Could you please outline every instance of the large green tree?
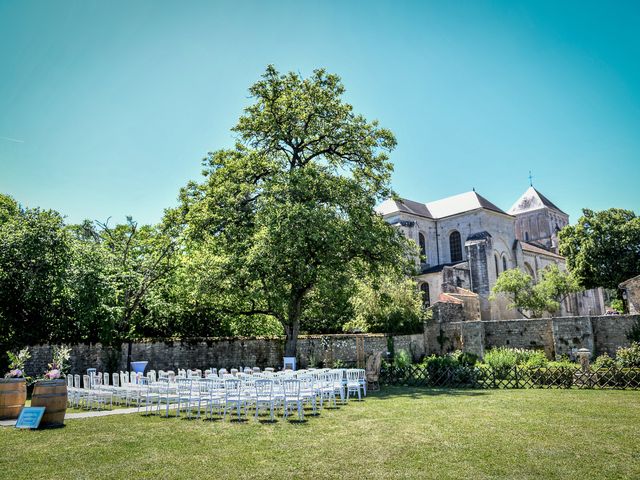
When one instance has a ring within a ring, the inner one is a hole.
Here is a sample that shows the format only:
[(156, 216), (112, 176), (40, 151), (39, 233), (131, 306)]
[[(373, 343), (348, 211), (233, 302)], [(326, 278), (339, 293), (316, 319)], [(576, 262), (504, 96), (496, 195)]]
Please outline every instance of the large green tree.
[(601, 287), (617, 289), (620, 283), (640, 273), (640, 219), (633, 211), (613, 208), (598, 212), (585, 209), (576, 225), (566, 227), (559, 232), (560, 253), (566, 257), (568, 267), (585, 289)]
[(71, 240), (65, 228), (62, 217), (56, 212), (37, 209), (22, 209), (9, 197), (3, 195), (0, 199), (0, 342), (10, 347), (21, 346), (46, 340), (68, 340), (74, 337), (74, 329), (70, 321), (72, 314), (69, 301), (68, 280), (68, 269), (72, 256)]
[(363, 274), (387, 264), (401, 269), (408, 266), (407, 241), (374, 212), (375, 205), (391, 194), (389, 184), (392, 167), (387, 155), (397, 144), (391, 132), (357, 114), (343, 99), (344, 88), (338, 76), (317, 69), (308, 79), (292, 72), (281, 76), (271, 65), (261, 79), (250, 88), (252, 102), (233, 130), (239, 138), (235, 148), (211, 153), (205, 160), (204, 183), (190, 183), (183, 191), (181, 211), (186, 221), (186, 235), (195, 250), (205, 244), (209, 255), (208, 287), (218, 311), (243, 316), (266, 315), (278, 319), (286, 334), (285, 353), (294, 356), (302, 317), (311, 294), (321, 282), (349, 268), (359, 268)]

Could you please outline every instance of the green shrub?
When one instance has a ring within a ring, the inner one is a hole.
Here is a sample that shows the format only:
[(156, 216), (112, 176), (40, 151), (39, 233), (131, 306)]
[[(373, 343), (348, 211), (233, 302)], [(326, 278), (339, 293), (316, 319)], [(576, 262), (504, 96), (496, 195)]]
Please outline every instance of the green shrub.
[(475, 354), (468, 352), (462, 352), (461, 350), (457, 350), (447, 355), (454, 360), (459, 364), (465, 366), (474, 366), (478, 361), (479, 357)]
[(578, 364), (567, 359), (561, 359), (563, 360), (551, 361), (553, 362), (548, 362), (547, 366), (553, 368), (562, 368), (575, 370), (579, 368)]
[(547, 365), (549, 362), (544, 352), (537, 350), (533, 351), (529, 351), (525, 350), (526, 354), (522, 356), (519, 360), (524, 360), (523, 364), (528, 367), (536, 368), (548, 366)]
[(458, 360), (450, 354), (442, 356), (432, 355), (425, 357), (422, 363), (423, 366), (434, 369), (437, 368), (444, 368), (457, 367), (459, 364)]
[(484, 354), (484, 362), (488, 364), (492, 369), (501, 371), (507, 370), (513, 367), (517, 364), (517, 356), (514, 349), (506, 347), (497, 347), (491, 349)]
[(592, 365), (594, 369), (610, 368), (615, 367), (616, 363), (614, 359), (610, 357), (606, 352), (596, 358)]
[(626, 348), (622, 347), (618, 348), (616, 352), (616, 360), (619, 366), (626, 368), (633, 368), (635, 367), (640, 368), (640, 342), (632, 342), (630, 346)]
[(402, 349), (397, 351), (394, 358), (394, 363), (396, 367), (403, 368), (407, 367), (412, 364), (412, 360), (410, 354), (406, 350)]

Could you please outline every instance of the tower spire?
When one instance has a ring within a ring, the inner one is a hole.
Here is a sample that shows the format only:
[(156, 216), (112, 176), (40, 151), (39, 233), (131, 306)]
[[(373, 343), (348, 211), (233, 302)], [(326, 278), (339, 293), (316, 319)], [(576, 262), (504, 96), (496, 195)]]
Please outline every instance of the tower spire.
[(533, 178), (531, 170), (530, 169), (529, 174), (528, 179), (529, 177), (530, 186), (533, 186), (532, 180)]

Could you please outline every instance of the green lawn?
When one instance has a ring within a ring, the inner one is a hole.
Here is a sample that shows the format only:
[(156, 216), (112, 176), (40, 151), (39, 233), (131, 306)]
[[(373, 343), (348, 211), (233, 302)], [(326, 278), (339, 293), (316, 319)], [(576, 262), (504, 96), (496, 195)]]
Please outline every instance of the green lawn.
[(328, 410), (302, 424), (279, 421), (274, 424), (251, 421), (240, 423), (149, 417), (136, 414), (67, 421), (66, 428), (46, 431), (18, 431), (12, 428), (0, 428), (0, 478), (12, 479), (61, 478), (154, 478), (438, 478), (536, 478), (589, 479), (640, 478), (640, 392), (557, 390), (508, 390), (476, 391), (393, 388), (336, 410)]

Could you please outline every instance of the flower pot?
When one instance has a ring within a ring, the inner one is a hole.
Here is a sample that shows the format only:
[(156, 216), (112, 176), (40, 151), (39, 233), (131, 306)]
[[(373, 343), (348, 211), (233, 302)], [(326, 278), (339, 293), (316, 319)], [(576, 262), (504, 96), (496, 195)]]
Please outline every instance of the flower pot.
[(67, 405), (67, 386), (64, 379), (49, 380), (36, 381), (31, 400), (31, 406), (39, 406), (47, 408), (40, 423), (40, 428), (59, 427), (63, 426)]
[(13, 419), (17, 418), (21, 410), (25, 403), (27, 395), (26, 388), (26, 382), (24, 378), (2, 378), (0, 381), (0, 420)]

